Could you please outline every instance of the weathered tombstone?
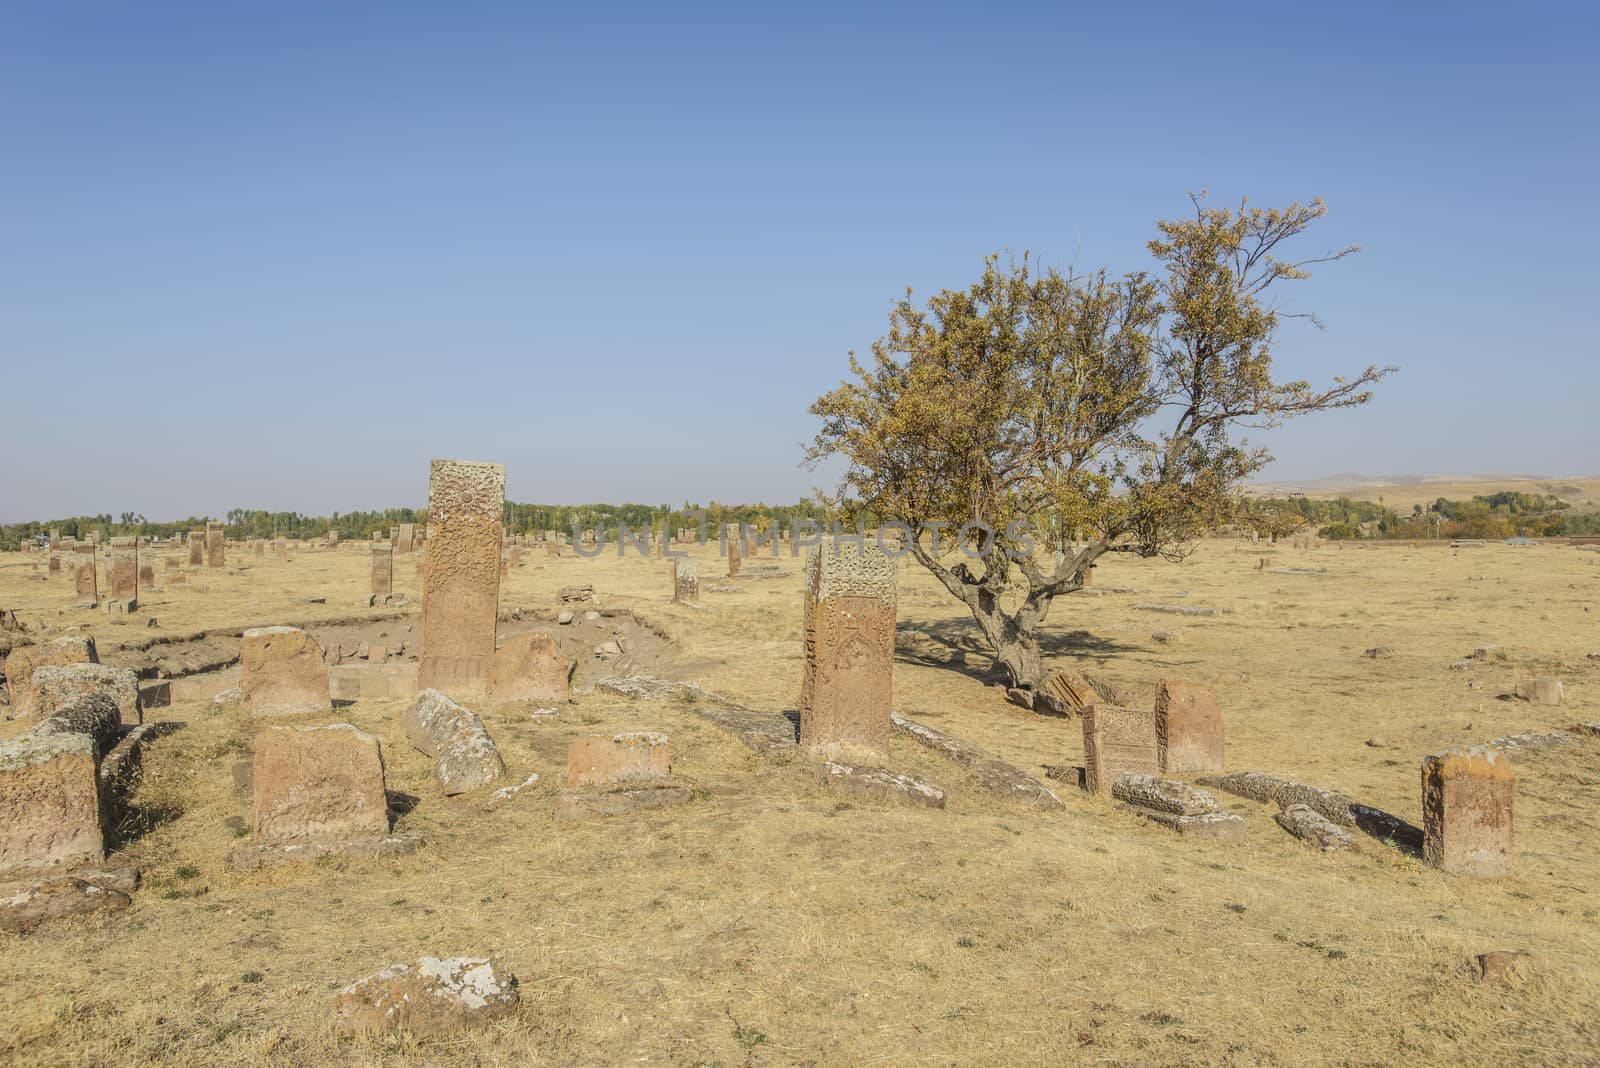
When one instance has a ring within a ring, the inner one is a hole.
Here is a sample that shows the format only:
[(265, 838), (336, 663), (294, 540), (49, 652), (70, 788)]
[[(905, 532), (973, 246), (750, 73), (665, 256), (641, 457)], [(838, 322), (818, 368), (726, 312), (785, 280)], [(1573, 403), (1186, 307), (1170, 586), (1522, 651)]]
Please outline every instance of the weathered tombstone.
[(415, 543), (415, 524), (401, 524), (395, 528), (395, 551), (399, 554), (409, 554), (414, 551)]
[(497, 464), (434, 459), (430, 469), (428, 563), (424, 571), (421, 647), (418, 686), (452, 694), (485, 690), (495, 647), (501, 528), (504, 505), (505, 467)]
[(890, 727), (896, 616), (896, 568), (893, 560), (871, 545), (840, 547), (818, 546), (808, 554), (803, 626), (805, 662), (800, 701), (800, 744), (814, 755), (844, 763), (881, 763), (887, 756)]
[(51, 527), (49, 530), (49, 548), (53, 551), (58, 551), (61, 547), (61, 536), (59, 527)]
[(394, 547), (392, 543), (374, 541), (371, 546), (371, 593), (379, 596), (391, 594), (393, 589), (392, 579)]
[(504, 776), (506, 768), (495, 745), (479, 717), (437, 690), (425, 690), (401, 718), (408, 740), (414, 748), (435, 758), (435, 775), (445, 795), (457, 795), (496, 781)]
[(142, 708), (137, 676), (133, 670), (94, 662), (76, 662), (58, 665), (46, 665), (35, 668), (32, 678), (32, 718), (44, 719), (87, 694), (104, 694), (115, 702), (122, 723), (132, 725), (142, 722)]
[(194, 528), (189, 533), (188, 544), (189, 554), (188, 561), (191, 566), (200, 566), (204, 564), (207, 533), (206, 528)]
[(34, 688), (32, 680), (35, 671), (40, 667), (99, 662), (93, 638), (69, 636), (34, 645), (17, 647), (11, 650), (4, 663), (12, 714), (19, 719), (27, 720), (34, 718)]
[(76, 600), (79, 605), (95, 606), (99, 603), (96, 562), (96, 550), (93, 544), (84, 543), (74, 546), (75, 578), (75, 590)]
[(52, 552), (50, 555), (48, 565), (48, 573), (53, 575), (61, 573), (61, 559), (58, 553)]
[(1082, 715), (1083, 743), (1085, 758), (1085, 789), (1095, 793), (1109, 792), (1111, 785), (1120, 774), (1160, 775), (1154, 712), (1101, 703), (1085, 706)]
[(240, 688), (244, 706), (254, 713), (276, 714), (323, 710), (331, 707), (329, 679), (322, 648), (313, 637), (298, 628), (277, 626), (244, 630), (241, 652)]
[(560, 542), (557, 540), (546, 540), (545, 544), (547, 557), (555, 558), (560, 556)]
[(1155, 715), (1159, 766), (1163, 773), (1211, 773), (1224, 771), (1225, 738), (1223, 721), (1215, 692), (1193, 683), (1163, 680), (1158, 685)]
[(347, 723), (315, 727), (277, 727), (264, 730), (255, 738), (252, 770), (254, 838), (263, 843), (311, 842), (332, 845), (363, 839), (383, 839), (389, 828), (381, 751), (377, 739)]
[(678, 603), (693, 604), (698, 603), (698, 563), (693, 557), (674, 558), (674, 593), (673, 600)]
[(156, 575), (154, 566), (150, 563), (142, 563), (139, 568), (139, 582), (141, 587), (145, 589), (154, 589), (156, 584)]
[(265, 543), (259, 539), (253, 542), (254, 555), (259, 558), (264, 558), (265, 552)]
[(556, 702), (568, 700), (572, 665), (555, 640), (548, 633), (530, 632), (512, 636), (492, 656), (487, 683), (488, 696), (495, 702), (527, 701)]
[(742, 562), (742, 555), (739, 537), (728, 539), (728, 569), (727, 573), (730, 578), (737, 576)]
[(1488, 746), (1474, 746), (1428, 755), (1421, 764), (1424, 834), (1423, 853), (1425, 862), (1448, 873), (1473, 876), (1511, 875), (1514, 865), (1513, 830), (1514, 775), (1508, 757)]
[(137, 602), (139, 563), (137, 539), (129, 537), (110, 538), (108, 556), (108, 584), (113, 601), (126, 602), (133, 608)]
[(25, 737), (0, 745), (0, 872), (9, 873), (100, 862), (104, 855), (98, 780), (96, 743), (89, 734), (67, 733)]
[(275, 544), (276, 559), (280, 562), (287, 562), (287, 545), (286, 541), (282, 539), (278, 539)]
[(219, 523), (208, 523), (206, 531), (206, 566), (210, 568), (221, 568), (225, 566), (225, 552), (224, 525)]

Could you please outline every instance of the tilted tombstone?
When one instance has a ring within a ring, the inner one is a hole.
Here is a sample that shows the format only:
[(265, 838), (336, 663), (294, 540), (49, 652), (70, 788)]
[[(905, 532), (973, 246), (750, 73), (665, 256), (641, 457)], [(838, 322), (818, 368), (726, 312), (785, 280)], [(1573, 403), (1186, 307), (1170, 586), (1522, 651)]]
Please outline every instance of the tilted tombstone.
[(438, 689), (447, 694), (485, 691), (495, 650), (501, 531), (504, 503), (505, 467), (499, 464), (434, 459), (430, 468), (429, 500), (428, 563), (423, 573), (423, 607), (418, 689)]
[(896, 614), (896, 565), (874, 545), (819, 546), (808, 553), (803, 627), (805, 660), (800, 703), (800, 744), (812, 754), (841, 762), (882, 762), (887, 756), (890, 731)]
[(1112, 783), (1121, 774), (1159, 775), (1159, 769), (1155, 717), (1154, 712), (1102, 703), (1085, 706), (1082, 713), (1083, 744), (1085, 757), (1085, 787), (1089, 792), (1108, 793)]

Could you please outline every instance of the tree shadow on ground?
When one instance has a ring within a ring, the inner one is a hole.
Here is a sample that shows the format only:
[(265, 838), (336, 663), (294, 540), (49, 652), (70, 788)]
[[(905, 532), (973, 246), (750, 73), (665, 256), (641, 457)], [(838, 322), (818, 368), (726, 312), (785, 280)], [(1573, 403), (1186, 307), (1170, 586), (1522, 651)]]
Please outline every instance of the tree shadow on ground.
[[(896, 654), (899, 661), (927, 667), (956, 671), (986, 684), (1005, 682), (1006, 674), (982, 636), (975, 622), (969, 619), (951, 619), (932, 623), (899, 621), (896, 630)], [(1117, 656), (1136, 651), (1133, 646), (1081, 630), (1067, 632), (1047, 631), (1039, 635), (1041, 653), (1045, 659), (1067, 657), (1104, 663)]]

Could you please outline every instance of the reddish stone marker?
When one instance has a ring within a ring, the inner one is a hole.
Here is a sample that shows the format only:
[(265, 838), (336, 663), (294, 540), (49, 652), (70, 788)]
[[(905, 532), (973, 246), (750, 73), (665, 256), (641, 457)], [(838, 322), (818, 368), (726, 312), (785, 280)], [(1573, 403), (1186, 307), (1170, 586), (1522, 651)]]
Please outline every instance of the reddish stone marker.
[(253, 762), (253, 831), (257, 840), (266, 843), (304, 841), (332, 843), (384, 837), (390, 828), (380, 747), (377, 739), (346, 723), (319, 727), (277, 727), (263, 731), (255, 738)]
[(1082, 715), (1083, 744), (1085, 759), (1085, 789), (1095, 793), (1109, 793), (1114, 780), (1121, 774), (1139, 774), (1156, 775), (1160, 773), (1154, 712), (1101, 703), (1084, 707)]
[(1158, 687), (1156, 705), (1156, 725), (1158, 757), (1162, 773), (1215, 773), (1224, 771), (1224, 726), (1216, 694), (1210, 689), (1188, 682), (1162, 680)]
[(69, 733), (20, 738), (0, 745), (0, 873), (100, 862), (104, 855), (98, 787), (96, 741), (88, 734)]
[(666, 780), (670, 773), (670, 743), (667, 735), (653, 732), (622, 733), (610, 738), (595, 736), (582, 736), (575, 738), (570, 747), (568, 761), (568, 787), (605, 786), (624, 783)]
[(897, 570), (895, 562), (872, 545), (845, 544), (838, 547), (820, 546), (808, 554), (803, 623), (805, 662), (800, 701), (800, 744), (815, 757), (846, 763), (882, 764), (887, 758), (892, 709), (892, 684), (895, 643)]
[(488, 694), (495, 703), (522, 701), (555, 702), (568, 700), (570, 693), (570, 677), (572, 665), (553, 637), (546, 633), (533, 632), (511, 636), (493, 656), (488, 683)]
[(312, 636), (296, 628), (278, 626), (250, 629), (243, 632), (240, 685), (244, 706), (254, 714), (279, 714), (324, 710), (331, 707), (329, 677), (321, 647)]
[(392, 543), (374, 541), (371, 546), (371, 593), (381, 596), (391, 594), (393, 590), (393, 562), (394, 548)]
[(1514, 867), (1513, 828), (1514, 775), (1507, 755), (1487, 746), (1474, 746), (1428, 755), (1421, 768), (1422, 784), (1425, 862), (1448, 873), (1473, 876), (1511, 875)]
[(113, 601), (136, 602), (138, 589), (139, 559), (137, 539), (129, 536), (110, 539), (108, 551), (108, 584)]
[(81, 605), (93, 606), (98, 605), (98, 584), (96, 564), (96, 547), (89, 543), (81, 543), (74, 546), (75, 582), (76, 602)]
[(423, 572), (423, 610), (418, 689), (435, 688), (451, 696), (486, 691), (495, 645), (505, 478), (504, 465), (434, 459), (430, 469), (427, 565)]
[(205, 528), (194, 528), (189, 532), (188, 548), (189, 552), (188, 561), (191, 566), (203, 566), (205, 559), (205, 551), (207, 532)]
[(221, 568), (225, 566), (225, 549), (224, 526), (218, 523), (209, 523), (206, 530), (206, 567), (211, 568)]

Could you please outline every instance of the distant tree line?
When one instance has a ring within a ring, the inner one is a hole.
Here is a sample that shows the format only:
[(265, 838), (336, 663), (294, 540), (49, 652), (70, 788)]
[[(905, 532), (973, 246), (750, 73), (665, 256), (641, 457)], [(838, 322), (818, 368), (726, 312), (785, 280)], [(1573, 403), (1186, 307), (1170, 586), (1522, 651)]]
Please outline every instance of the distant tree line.
[(1506, 491), (1459, 501), (1441, 497), (1428, 504), (1415, 504), (1409, 514), (1401, 514), (1382, 502), (1355, 501), (1344, 497), (1328, 500), (1315, 500), (1301, 496), (1263, 500), (1247, 499), (1241, 503), (1239, 525), (1263, 534), (1287, 535), (1298, 529), (1313, 529), (1329, 540), (1458, 538), (1503, 539), (1514, 537), (1552, 537), (1600, 532), (1600, 513), (1568, 514), (1571, 504), (1554, 495)]

